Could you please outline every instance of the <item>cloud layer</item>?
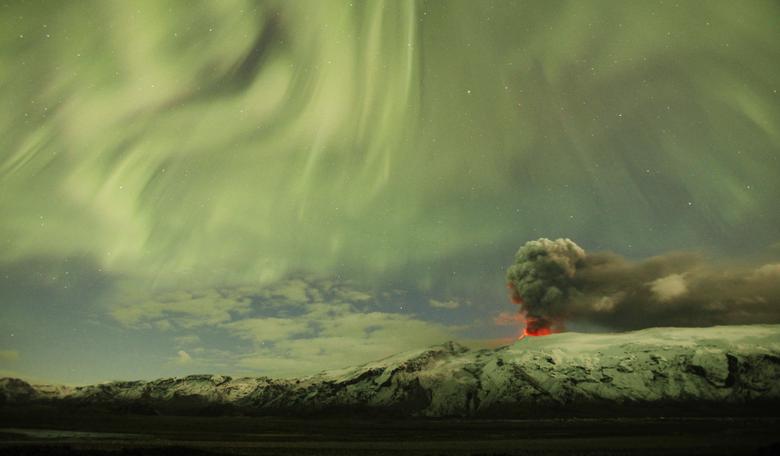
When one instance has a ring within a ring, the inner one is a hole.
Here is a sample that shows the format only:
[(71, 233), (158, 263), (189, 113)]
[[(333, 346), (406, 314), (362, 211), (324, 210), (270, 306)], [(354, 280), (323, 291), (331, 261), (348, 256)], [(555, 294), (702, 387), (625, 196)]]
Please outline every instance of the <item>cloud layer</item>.
[[(439, 343), (456, 337), (460, 327), (423, 320), (415, 315), (381, 310), (374, 296), (345, 284), (327, 280), (306, 277), (279, 281), (265, 286), (228, 288), (166, 293), (142, 300), (128, 299), (112, 310), (115, 320), (131, 329), (170, 332), (173, 336), (176, 364), (191, 367), (201, 366), (226, 372), (238, 372), (247, 374), (284, 375), (310, 374), (319, 370), (338, 368), (387, 356), (401, 351)], [(212, 332), (212, 340), (220, 341), (211, 346), (197, 333)]]

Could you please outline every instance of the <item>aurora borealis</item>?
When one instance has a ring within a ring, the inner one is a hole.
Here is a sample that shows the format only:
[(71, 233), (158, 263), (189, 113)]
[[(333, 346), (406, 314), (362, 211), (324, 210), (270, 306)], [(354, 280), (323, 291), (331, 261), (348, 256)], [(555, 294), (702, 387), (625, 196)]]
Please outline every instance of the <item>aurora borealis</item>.
[(688, 249), (714, 259), (771, 268), (780, 262), (780, 5), (773, 1), (341, 1), (331, 0), (182, 2), (148, 1), (1, 2), (0, 16), (0, 374), (71, 383), (204, 372), (268, 375), (313, 373), (451, 339), (479, 341), (511, 337), (515, 328), (494, 324), (501, 314), (510, 311), (503, 274), (518, 247), (529, 239), (567, 237), (590, 251), (611, 251), (633, 260)]

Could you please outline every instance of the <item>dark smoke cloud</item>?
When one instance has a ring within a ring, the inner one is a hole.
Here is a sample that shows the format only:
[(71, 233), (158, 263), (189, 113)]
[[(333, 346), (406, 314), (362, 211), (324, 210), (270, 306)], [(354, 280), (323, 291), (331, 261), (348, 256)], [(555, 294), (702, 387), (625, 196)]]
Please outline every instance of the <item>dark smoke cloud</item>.
[(739, 265), (708, 261), (699, 254), (687, 252), (672, 252), (640, 261), (631, 261), (612, 253), (587, 253), (570, 239), (539, 239), (527, 243), (517, 251), (514, 263), (506, 273), (513, 302), (519, 304), (531, 331), (547, 328), (554, 330), (562, 328), (565, 322), (587, 323), (615, 329), (636, 329), (655, 326), (706, 326), (720, 324), (780, 323), (780, 262), (760, 265)]
[(573, 295), (576, 291), (573, 281), (577, 270), (582, 267), (586, 255), (584, 250), (568, 239), (560, 239), (553, 241), (546, 238), (528, 242), (516, 253), (515, 262), (509, 269), (507, 274), (513, 302), (520, 305), (526, 317), (528, 328), (532, 331), (542, 328), (553, 328), (565, 319)]

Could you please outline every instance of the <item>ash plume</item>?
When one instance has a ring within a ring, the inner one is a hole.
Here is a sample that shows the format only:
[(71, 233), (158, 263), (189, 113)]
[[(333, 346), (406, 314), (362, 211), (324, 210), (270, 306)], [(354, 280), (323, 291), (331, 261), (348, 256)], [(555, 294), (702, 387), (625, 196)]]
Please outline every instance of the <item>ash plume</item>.
[(632, 261), (613, 253), (605, 252), (588, 253), (570, 239), (538, 239), (527, 243), (520, 248), (507, 272), (511, 300), (518, 305), (527, 325), (526, 334), (542, 334), (562, 330), (566, 321), (614, 329), (636, 329), (657, 326), (706, 326), (724, 324), (780, 323), (780, 263), (741, 265), (709, 260), (699, 254), (691, 252), (671, 252), (639, 261)]
[(584, 250), (569, 239), (558, 239), (554, 241), (547, 239), (541, 239), (534, 241), (529, 241), (517, 252), (514, 263), (507, 272), (508, 285), (511, 291), (512, 302), (520, 305), (525, 317), (527, 328), (533, 332), (543, 328), (559, 329), (568, 309), (568, 305), (575, 290), (573, 282), (577, 269), (581, 267), (586, 255)]

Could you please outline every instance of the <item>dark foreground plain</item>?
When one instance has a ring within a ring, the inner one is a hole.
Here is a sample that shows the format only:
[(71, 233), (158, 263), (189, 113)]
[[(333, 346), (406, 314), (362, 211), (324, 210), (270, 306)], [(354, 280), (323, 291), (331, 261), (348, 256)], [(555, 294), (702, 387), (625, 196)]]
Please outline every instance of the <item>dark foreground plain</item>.
[(316, 418), (303, 419), (229, 416), (225, 417), (159, 416), (71, 413), (2, 407), (0, 411), (0, 454), (31, 455), (182, 455), (186, 454), (205, 455), (463, 455), (675, 454), (684, 455), (707, 454), (780, 454), (780, 418), (770, 416), (750, 417), (661, 417), (551, 418), (512, 420), (419, 419), (391, 420), (384, 419)]

